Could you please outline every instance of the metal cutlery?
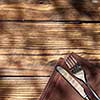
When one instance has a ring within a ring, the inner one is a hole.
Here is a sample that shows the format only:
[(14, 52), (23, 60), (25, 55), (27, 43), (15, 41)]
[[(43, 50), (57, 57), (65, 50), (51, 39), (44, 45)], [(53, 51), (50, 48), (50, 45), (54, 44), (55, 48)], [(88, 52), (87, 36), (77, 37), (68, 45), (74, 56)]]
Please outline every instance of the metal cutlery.
[(92, 88), (88, 82), (86, 78), (86, 74), (84, 70), (83, 71), (82, 67), (73, 56), (74, 55), (70, 55), (65, 61), (67, 66), (69, 67), (69, 69), (74, 76), (85, 84), (95, 98), (96, 100), (100, 100), (100, 98)]
[(82, 98), (86, 100), (90, 100), (85, 92), (83, 87), (69, 74), (66, 70), (59, 66), (57, 66), (56, 69), (64, 78), (71, 86), (75, 89)]

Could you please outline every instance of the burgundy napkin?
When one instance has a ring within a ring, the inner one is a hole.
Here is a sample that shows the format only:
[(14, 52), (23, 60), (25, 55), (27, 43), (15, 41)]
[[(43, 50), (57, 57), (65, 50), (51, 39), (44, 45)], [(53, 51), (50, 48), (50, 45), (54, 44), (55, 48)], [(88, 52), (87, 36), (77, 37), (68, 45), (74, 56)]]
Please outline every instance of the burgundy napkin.
[[(50, 78), (42, 94), (41, 95), (40, 99), (38, 100), (83, 100), (81, 96), (75, 91), (73, 87), (71, 87), (71, 85), (59, 74), (60, 73), (56, 71), (56, 67), (55, 66), (55, 71), (54, 69), (53, 73)], [(64, 68), (66, 67), (66, 65), (63, 58), (60, 58), (56, 66), (60, 65), (58, 66), (60, 66)]]
[[(57, 63), (53, 72), (44, 90), (41, 95), (39, 100), (83, 100), (83, 99), (68, 82), (64, 79), (60, 73), (56, 71), (56, 67), (59, 66), (60, 66), (66, 70), (67, 71), (69, 70), (65, 62), (65, 60), (68, 58), (66, 57), (64, 58), (60, 58)], [(68, 56), (73, 55), (74, 57), (81, 66), (83, 66), (84, 71), (85, 69), (87, 79), (90, 84), (99, 96), (100, 96), (100, 76), (99, 78), (100, 74), (100, 69), (99, 67), (94, 65), (95, 64), (92, 64), (87, 60), (79, 56), (74, 53), (70, 53), (72, 54), (68, 54), (70, 55)], [(92, 98), (91, 96), (91, 100), (94, 100), (93, 96)]]

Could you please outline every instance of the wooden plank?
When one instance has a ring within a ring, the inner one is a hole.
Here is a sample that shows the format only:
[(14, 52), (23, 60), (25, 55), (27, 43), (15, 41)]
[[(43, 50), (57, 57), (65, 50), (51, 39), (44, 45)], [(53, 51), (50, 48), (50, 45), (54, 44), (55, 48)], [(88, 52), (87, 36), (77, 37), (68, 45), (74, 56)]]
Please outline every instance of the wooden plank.
[[(50, 4), (51, 2), (51, 0), (15, 0), (17, 1), (11, 0), (6, 0), (8, 1), (4, 0), (0, 0), (0, 4), (10, 4), (23, 3), (30, 4), (28, 3), (33, 4)], [(64, 0), (62, 0), (62, 1), (63, 1)]]
[(64, 0), (33, 0), (23, 0), (19, 1), (19, 0), (14, 1), (10, 0), (1, 0), (0, 3), (0, 19), (5, 20), (93, 20), (91, 21), (95, 20), (99, 20), (100, 19), (99, 12), (100, 14), (100, 9), (99, 4), (100, 4), (99, 0), (98, 3), (94, 3), (91, 1), (82, 1), (78, 2), (80, 1), (66, 0), (68, 1)]
[(74, 52), (89, 59), (96, 61), (96, 60), (100, 61), (100, 36), (99, 31), (100, 33), (100, 24), (76, 24), (56, 23), (52, 23), (54, 22), (48, 23), (24, 23), (18, 22), (20, 23), (14, 22), (1, 22), (0, 25), (0, 69), (1, 73), (0, 75), (22, 75), (27, 76), (25, 75), (32, 76), (49, 76), (51, 73), (55, 65), (57, 60), (61, 57), (63, 57), (69, 53)]
[(18, 99), (23, 100), (30, 100), (28, 99), (38, 100), (38, 97), (39, 99), (41, 93), (43, 90), (45, 86), (48, 81), (49, 77), (4, 77), (0, 78), (0, 95), (1, 93), (0, 98), (0, 100), (4, 100), (2, 99), (9, 100), (20, 100)]
[[(99, 7), (99, 3), (97, 4), (92, 3), (88, 1), (82, 2), (74, 2), (67, 0), (54, 0), (50, 1), (46, 0), (0, 0), (0, 76), (13, 76), (11, 77), (0, 77), (0, 100), (30, 100), (38, 100), (40, 95), (44, 88), (52, 72), (57, 60), (59, 57), (63, 57), (67, 54), (71, 52), (74, 52), (78, 54), (95, 62), (96, 61), (100, 61), (100, 24), (66, 24), (66, 22), (61, 22), (61, 20), (90, 20), (95, 21), (100, 19), (99, 13), (100, 11)], [(22, 19), (22, 23), (17, 21)], [(44, 21), (46, 22), (39, 22), (40, 20)], [(54, 21), (58, 20), (57, 21), (59, 22), (53, 22)], [(25, 77), (21, 77), (23, 76), (27, 76)], [(30, 77), (26, 77), (28, 76), (32, 76)], [(12, 20), (12, 22), (9, 21)]]
[[(46, 23), (47, 24), (39, 23), (40, 24), (32, 23), (22, 23), (6, 22), (4, 23), (0, 23), (0, 30), (1, 37), (0, 35), (1, 45), (0, 45), (1, 47), (4, 46), (8, 47), (10, 43), (11, 44), (12, 44), (14, 48), (14, 46), (33, 47), (31, 46), (36, 47), (37, 45), (37, 47), (41, 45), (45, 46), (46, 45), (55, 46), (55, 44), (60, 47), (62, 47), (62, 43), (63, 43), (68, 40), (69, 41), (76, 42), (80, 40), (84, 42), (86, 41), (86, 43), (92, 41), (98, 43), (95, 45), (99, 46), (99, 42), (100, 34), (99, 35), (100, 29), (100, 24), (75, 24), (77, 25), (71, 24), (72, 25), (61, 23), (50, 23), (52, 24)], [(81, 45), (80, 46), (85, 48), (86, 47), (92, 46), (92, 44), (87, 44), (87, 46)], [(71, 45), (67, 45), (67, 47), (71, 47)], [(78, 45), (77, 43), (76, 45)], [(77, 41), (74, 41), (75, 40)]]

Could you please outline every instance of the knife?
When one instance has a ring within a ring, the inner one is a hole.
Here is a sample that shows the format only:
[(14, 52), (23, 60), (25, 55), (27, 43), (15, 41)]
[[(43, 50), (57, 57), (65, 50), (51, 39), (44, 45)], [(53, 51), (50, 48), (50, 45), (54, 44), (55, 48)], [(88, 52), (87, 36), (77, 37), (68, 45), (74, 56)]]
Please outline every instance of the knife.
[(86, 100), (90, 100), (88, 97), (88, 96), (85, 92), (83, 87), (69, 74), (66, 70), (59, 66), (57, 66), (56, 69), (64, 78), (76, 91), (77, 92), (78, 92), (81, 97)]

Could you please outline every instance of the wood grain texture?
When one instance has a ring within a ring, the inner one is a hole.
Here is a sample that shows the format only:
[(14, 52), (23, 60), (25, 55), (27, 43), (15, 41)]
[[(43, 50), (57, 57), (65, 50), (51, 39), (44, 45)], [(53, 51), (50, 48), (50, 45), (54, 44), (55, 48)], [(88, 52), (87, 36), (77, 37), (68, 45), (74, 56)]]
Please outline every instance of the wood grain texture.
[(36, 100), (38, 99), (46, 84), (49, 78), (50, 77), (4, 77), (0, 78), (0, 100)]
[(66, 0), (26, 0), (28, 1), (24, 0), (18, 0), (14, 1), (10, 0), (1, 0), (0, 3), (0, 19), (5, 20), (93, 20), (91, 21), (95, 20), (99, 20), (100, 18), (100, 4), (99, 0), (98, 3), (94, 3), (90, 0), (87, 1), (85, 0), (78, 2), (80, 1)]
[[(91, 1), (82, 0), (77, 2), (77, 0), (73, 1), (74, 0), (0, 0), (0, 100), (38, 100), (38, 99), (46, 84), (51, 74), (58, 59), (65, 56), (69, 53), (74, 52), (88, 59), (93, 62), (100, 62), (100, 23), (87, 23), (77, 24), (67, 23), (66, 21), (72, 20), (76, 20), (95, 21), (100, 20), (100, 2), (96, 3), (92, 3)], [(11, 76), (12, 77), (7, 77), (7, 76)]]
[(54, 66), (56, 62), (59, 57), (63, 57), (69, 53), (71, 52), (75, 52), (80, 55), (82, 55), (85, 57), (89, 57), (87, 58), (92, 60), (99, 59), (100, 59), (100, 33), (99, 35), (100, 29), (100, 24), (76, 24), (56, 23), (52, 22), (48, 23), (34, 23), (10, 22), (1, 22), (0, 25), (0, 35), (0, 61), (1, 75), (29, 75), (27, 76), (32, 75), (38, 76), (36, 75), (43, 76), (49, 76), (54, 67), (51, 66)]
[[(42, 92), (46, 84), (47, 80), (51, 74), (57, 61), (59, 57), (63, 57), (69, 53), (74, 52), (84, 57), (93, 61), (100, 61), (100, 33), (99, 35), (100, 29), (100, 24), (68, 24), (60, 22), (55, 23), (53, 22), (42, 23), (42, 22), (37, 23), (25, 22), (1, 22), (0, 25), (0, 76), (11, 76), (9, 81), (7, 77), (1, 78), (1, 92), (5, 95), (1, 95), (0, 98), (1, 100), (5, 98), (5, 100), (19, 100), (17, 99), (24, 100), (38, 100), (40, 95)], [(25, 76), (29, 76), (26, 79), (21, 77), (20, 81), (14, 77), (12, 76)], [(35, 79), (34, 81), (34, 76), (36, 77)], [(34, 84), (35, 80), (37, 82)], [(32, 83), (35, 85), (30, 85)], [(30, 78), (33, 76), (33, 79)], [(8, 93), (7, 91), (8, 88)]]

